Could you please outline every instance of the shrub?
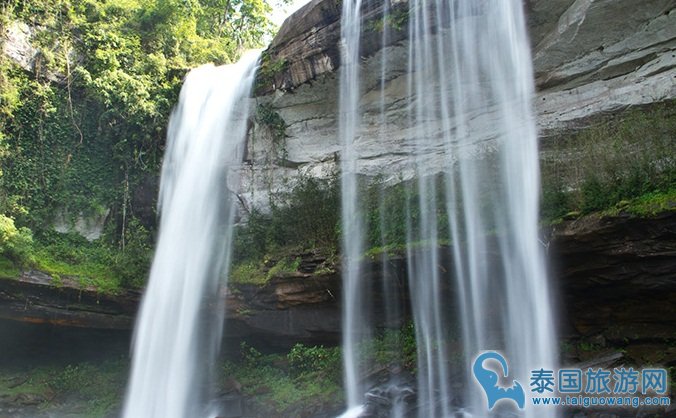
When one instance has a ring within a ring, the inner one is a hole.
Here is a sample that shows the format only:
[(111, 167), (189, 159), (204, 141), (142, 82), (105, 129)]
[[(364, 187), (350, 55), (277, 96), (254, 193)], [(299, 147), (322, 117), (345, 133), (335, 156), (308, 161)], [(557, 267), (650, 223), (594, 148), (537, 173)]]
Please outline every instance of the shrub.
[(287, 355), (288, 362), (292, 368), (294, 373), (299, 374), (306, 372), (333, 372), (341, 370), (341, 355), (339, 347), (331, 347), (327, 348), (323, 346), (306, 346), (300, 343), (293, 346)]
[(277, 277), (283, 277), (293, 273), (297, 271), (300, 265), (301, 260), (298, 256), (292, 260), (286, 256), (279, 261), (268, 271), (267, 276), (268, 280)]
[(342, 400), (340, 353), (339, 348), (307, 347), (297, 343), (288, 354), (263, 354), (246, 343), (241, 343), (240, 348), (241, 361), (236, 363), (229, 361), (225, 363), (222, 378), (227, 379), (234, 378), (241, 384), (242, 392), (249, 396), (257, 416), (300, 416), (299, 410), (315, 411), (328, 406), (338, 406)]
[(124, 248), (116, 249), (112, 249), (112, 253), (114, 253), (112, 269), (114, 274), (118, 277), (121, 285), (127, 287), (141, 287), (145, 282), (149, 271), (153, 253), (153, 241), (151, 233), (135, 218), (132, 218), (125, 229), (125, 244)]
[(258, 264), (251, 262), (244, 262), (235, 266), (234, 266), (230, 274), (230, 278), (232, 282), (240, 284), (265, 284), (267, 277)]
[(303, 177), (288, 191), (273, 193), (270, 198), (270, 212), (265, 213), (255, 208), (250, 213), (246, 223), (237, 229), (235, 239), (235, 261), (261, 260), (266, 254), (288, 246), (312, 248), (320, 247), (327, 248), (335, 248), (337, 243), (337, 228), (340, 206), (338, 182), (336, 176), (326, 179)]
[(17, 229), (12, 218), (0, 214), (0, 252), (20, 264), (25, 264), (33, 261), (33, 237), (30, 229), (23, 227)]

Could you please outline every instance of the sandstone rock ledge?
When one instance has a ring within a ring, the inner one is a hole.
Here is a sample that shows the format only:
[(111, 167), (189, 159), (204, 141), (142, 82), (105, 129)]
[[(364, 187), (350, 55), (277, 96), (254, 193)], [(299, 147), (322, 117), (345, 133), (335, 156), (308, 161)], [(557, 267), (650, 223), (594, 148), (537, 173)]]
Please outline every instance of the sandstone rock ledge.
[(16, 279), (0, 279), (0, 318), (32, 323), (41, 323), (73, 327), (101, 329), (131, 329), (140, 297), (138, 292), (127, 290), (115, 295), (99, 293), (95, 288), (81, 286), (75, 279), (67, 278), (57, 280), (43, 272), (32, 270), (23, 273)]

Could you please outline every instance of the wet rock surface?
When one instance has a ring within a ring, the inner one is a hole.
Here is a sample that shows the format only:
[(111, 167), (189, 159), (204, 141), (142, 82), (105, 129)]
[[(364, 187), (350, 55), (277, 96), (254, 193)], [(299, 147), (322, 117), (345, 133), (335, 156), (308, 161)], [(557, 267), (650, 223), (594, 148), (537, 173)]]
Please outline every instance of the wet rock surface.
[(389, 382), (386, 384), (374, 387), (365, 394), (364, 411), (361, 417), (383, 418), (387, 418), (395, 416), (402, 416), (407, 412), (413, 411), (416, 399), (416, 391), (413, 384), (400, 379), (399, 381)]
[(676, 337), (676, 276), (676, 212), (672, 211), (648, 218), (643, 218), (627, 215), (608, 217), (589, 216), (555, 226), (549, 252), (553, 260), (565, 311), (561, 317), (569, 319), (568, 330), (578, 334), (588, 336), (601, 334), (605, 340), (617, 343), (625, 340), (663, 343)]
[[(632, 0), (606, 1), (544, 0), (527, 0), (526, 9), (537, 84), (541, 90), (554, 89), (563, 90), (601, 80), (607, 80), (629, 74), (650, 63), (654, 73), (674, 69), (674, 49), (676, 45), (676, 7), (671, 0), (653, 0), (637, 3)], [(340, 2), (333, 0), (314, 0), (287, 19), (266, 52), (271, 61), (280, 63), (272, 74), (259, 74), (262, 84), (258, 94), (266, 94), (278, 90), (290, 90), (315, 79), (320, 75), (337, 70), (340, 66)], [(406, 38), (406, 31), (396, 25), (392, 26), (385, 45), (381, 41), (383, 25), (371, 27), (369, 23), (382, 19), (385, 2), (367, 2), (362, 6), (363, 26), (361, 53), (363, 57), (373, 56), (382, 47), (398, 43)], [(407, 13), (409, 5), (407, 0), (391, 2), (392, 14)], [(272, 79), (278, 81), (264, 84)]]
[(101, 293), (94, 288), (81, 285), (76, 278), (62, 278), (56, 279), (43, 272), (32, 270), (21, 273), (19, 278), (0, 279), (0, 319), (8, 319), (31, 323), (41, 323), (73, 327), (107, 329), (131, 329), (141, 293), (129, 290), (122, 291), (118, 294)]
[(340, 327), (341, 313), (337, 297), (340, 293), (340, 277), (335, 275), (315, 276), (309, 275), (302, 277), (273, 278), (269, 283), (261, 287), (256, 285), (233, 285), (227, 297), (226, 325), (227, 329), (226, 338), (238, 341), (243, 338), (264, 342), (267, 347), (288, 347), (298, 342), (321, 344), (326, 343), (336, 344), (340, 339)]

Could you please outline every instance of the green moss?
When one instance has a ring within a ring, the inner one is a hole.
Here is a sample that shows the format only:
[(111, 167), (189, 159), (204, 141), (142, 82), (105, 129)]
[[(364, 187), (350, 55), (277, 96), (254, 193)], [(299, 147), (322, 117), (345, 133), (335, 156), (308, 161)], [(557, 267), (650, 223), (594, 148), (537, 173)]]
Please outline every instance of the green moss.
[(76, 261), (65, 261), (57, 257), (51, 252), (52, 248), (42, 248), (36, 254), (36, 268), (47, 273), (56, 280), (56, 285), (64, 277), (75, 278), (82, 287), (96, 287), (100, 292), (113, 293), (120, 289), (120, 283), (118, 278), (113, 275), (109, 265), (103, 264), (105, 263), (98, 258), (106, 255), (95, 251), (91, 253), (83, 252), (79, 254), (80, 259)]
[(601, 213), (604, 215), (614, 216), (622, 213), (628, 213), (643, 217), (653, 216), (666, 211), (676, 211), (676, 187), (666, 192), (652, 192), (631, 200), (624, 200), (620, 202), (614, 207), (606, 210)]

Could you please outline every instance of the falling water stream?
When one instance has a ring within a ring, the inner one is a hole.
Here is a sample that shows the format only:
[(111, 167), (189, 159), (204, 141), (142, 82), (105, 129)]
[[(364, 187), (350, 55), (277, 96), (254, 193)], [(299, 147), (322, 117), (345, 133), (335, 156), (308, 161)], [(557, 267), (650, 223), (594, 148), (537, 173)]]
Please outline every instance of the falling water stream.
[(166, 152), (162, 169), (159, 202), (161, 217), (157, 247), (134, 335), (132, 369), (123, 414), (124, 418), (177, 418), (213, 416), (207, 409), (209, 371), (221, 339), (220, 331), (224, 312), (218, 297), (228, 270), (235, 209), (234, 191), (237, 186), (236, 170), (242, 160), (248, 119), (248, 105), (258, 54), (249, 52), (236, 64), (218, 67), (211, 65), (199, 67), (188, 74), (181, 91), (179, 103), (170, 120)]
[(359, 74), (360, 64), (361, 0), (344, 1), (341, 22), (342, 60), (340, 84), (339, 134), (342, 146), (341, 157), (341, 215), (343, 228), (342, 235), (343, 261), (343, 294), (349, 298), (344, 298), (343, 315), (343, 329), (350, 332), (343, 332), (343, 346), (344, 378), (347, 402), (351, 411), (345, 417), (358, 413), (363, 389), (360, 383), (361, 377), (357, 365), (361, 363), (358, 346), (359, 340), (363, 336), (364, 312), (364, 293), (360, 260), (364, 247), (362, 211), (358, 203), (358, 191), (355, 143), (359, 129), (359, 101), (360, 93)]
[[(539, 176), (536, 130), (530, 103), (534, 93), (532, 65), (521, 0), (410, 0), (408, 14), (408, 136), (405, 146), (412, 151), (408, 168), (414, 174), (405, 206), (407, 271), (417, 347), (417, 414), (420, 418), (453, 416), (460, 409), (474, 416), (500, 415), (504, 408), (489, 413), (481, 388), (476, 385), (470, 372), (472, 361), (484, 350), (499, 350), (510, 361), (510, 381), (517, 377), (527, 385), (530, 370), (555, 367), (556, 357), (555, 333), (544, 259), (537, 237)], [(366, 322), (363, 311), (374, 302), (368, 299), (360, 272), (360, 257), (364, 249), (362, 202), (368, 198), (358, 187), (361, 121), (360, 98), (362, 91), (360, 69), (361, 0), (343, 1), (340, 121), (342, 185), (344, 316), (344, 358), (348, 411), (345, 416), (358, 413), (364, 400), (366, 365), (359, 357), (359, 342), (375, 325)], [(553, 417), (555, 410), (525, 408), (519, 415), (531, 417)], [(441, 260), (444, 251), (452, 261), (451, 273), (446, 275)], [(452, 323), (458, 324), (460, 347), (450, 347), (454, 332)], [(450, 362), (454, 349), (462, 357), (456, 365)], [(381, 99), (381, 122), (386, 120), (387, 107)], [(383, 57), (382, 90), (385, 84), (386, 61)], [(448, 300), (448, 287), (454, 289), (455, 300)]]
[[(484, 350), (499, 350), (510, 360), (510, 378), (527, 379), (529, 370), (555, 367), (555, 336), (544, 260), (537, 236), (539, 174), (535, 123), (532, 114), (533, 76), (521, 0), (409, 0), (408, 5), (408, 50), (406, 124), (407, 170), (412, 174), (401, 210), (406, 214), (406, 266), (417, 348), (417, 416), (421, 418), (448, 417), (460, 411), (475, 416), (501, 415), (505, 408), (488, 413), (483, 394), (471, 378), (471, 362)], [(223, 309), (219, 296), (228, 270), (235, 207), (236, 169), (242, 159), (248, 119), (248, 98), (252, 86), (257, 55), (248, 53), (238, 64), (223, 67), (205, 66), (189, 72), (168, 129), (168, 144), (162, 171), (159, 205), (161, 210), (159, 241), (135, 332), (132, 369), (123, 415), (127, 418), (177, 418), (214, 416), (207, 408), (209, 372), (221, 338)], [(359, 341), (375, 332), (369, 309), (373, 303), (362, 265), (365, 248), (364, 188), (360, 187), (360, 145), (362, 138), (362, 1), (342, 1), (339, 125), (342, 210), (343, 292), (343, 353), (347, 411), (345, 417), (360, 416), (368, 384)], [(384, 284), (382, 292), (388, 322), (399, 315), (399, 291)], [(380, 124), (385, 127), (389, 103), (385, 98), (388, 55), (382, 52)], [(529, 417), (554, 417), (555, 411), (526, 409), (518, 414)], [(388, 221), (383, 189), (379, 195), (381, 232)], [(401, 404), (391, 412), (392, 417), (405, 416)], [(386, 255), (382, 255), (383, 276), (387, 276)], [(454, 363), (449, 359), (457, 353), (461, 359)], [(386, 27), (381, 40), (388, 43)], [(452, 260), (447, 270), (442, 260)], [(387, 245), (384, 233), (379, 244)]]

